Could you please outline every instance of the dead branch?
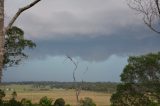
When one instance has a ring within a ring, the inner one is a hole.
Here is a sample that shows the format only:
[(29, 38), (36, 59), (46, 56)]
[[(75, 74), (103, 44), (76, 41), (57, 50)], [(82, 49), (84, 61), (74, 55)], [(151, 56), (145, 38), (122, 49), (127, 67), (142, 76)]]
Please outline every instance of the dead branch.
[(73, 71), (73, 78), (75, 89), (76, 95), (77, 105), (79, 102), (79, 95), (81, 90), (79, 89), (82, 89), (78, 87), (76, 80), (75, 74), (78, 67), (78, 62), (76, 63), (70, 56), (66, 56), (73, 64), (75, 67)]
[(128, 0), (128, 6), (132, 9), (136, 11), (141, 15), (142, 15), (144, 23), (153, 31), (159, 34), (160, 34), (160, 23), (159, 25), (160, 19), (160, 8), (159, 3), (160, 5), (159, 1), (160, 2), (159, 0)]
[(75, 73), (78, 67), (78, 63), (77, 63), (69, 56), (66, 57), (73, 63), (75, 67), (73, 71), (73, 79), (75, 83), (76, 81)]
[(34, 1), (28, 5), (19, 9), (18, 11), (11, 20), (8, 25), (5, 29), (5, 34), (8, 30), (9, 29), (10, 29), (16, 20), (20, 15), (20, 14), (26, 10), (27, 10), (32, 7), (36, 4), (42, 0), (36, 0)]

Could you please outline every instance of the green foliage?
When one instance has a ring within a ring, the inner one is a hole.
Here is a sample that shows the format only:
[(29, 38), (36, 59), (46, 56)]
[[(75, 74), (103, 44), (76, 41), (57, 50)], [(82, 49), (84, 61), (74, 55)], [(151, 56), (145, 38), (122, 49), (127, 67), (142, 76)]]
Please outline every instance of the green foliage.
[(60, 98), (56, 99), (56, 100), (53, 106), (65, 106), (65, 102), (63, 98)]
[(126, 84), (122, 84), (118, 85), (117, 90), (118, 91), (114, 94), (113, 94), (111, 98), (112, 106), (151, 106), (153, 105), (149, 105), (154, 103), (142, 92), (138, 92), (137, 89), (135, 89), (135, 87), (137, 88), (138, 87), (133, 84), (128, 83)]
[(128, 61), (128, 65), (124, 68), (123, 73), (121, 75), (121, 79), (123, 82), (134, 83), (160, 83), (160, 76), (159, 78), (160, 74), (160, 53), (156, 53), (158, 54), (150, 54), (141, 56), (137, 56), (129, 57)]
[(4, 91), (0, 89), (0, 99), (1, 101), (4, 96), (5, 98), (5, 92)]
[(20, 102), (13, 98), (8, 101), (7, 99), (7, 101), (2, 99), (0, 99), (0, 106), (1, 106), (72, 106), (68, 104), (66, 105), (65, 104), (65, 102), (63, 98), (60, 98), (56, 99), (55, 103), (53, 104), (55, 105), (52, 105), (52, 99), (50, 99), (45, 96), (46, 97), (42, 97), (40, 100), (39, 104), (32, 104), (31, 100), (26, 100), (28, 99), (23, 98)]
[(45, 96), (46, 97), (42, 97), (40, 100), (39, 104), (42, 106), (51, 106), (52, 105), (52, 101), (54, 100), (48, 98)]
[(24, 106), (32, 106), (32, 104), (31, 100), (28, 100), (24, 98), (21, 100), (21, 104)]
[(83, 99), (85, 100), (81, 99), (80, 102), (80, 106), (96, 106), (96, 105), (91, 98), (87, 97), (85, 98)]
[(15, 99), (11, 99), (8, 103), (8, 105), (6, 102), (7, 106), (22, 106), (20, 102), (16, 101)]
[(14, 91), (12, 93), (12, 99), (16, 99), (17, 95), (17, 93), (18, 92)]
[(139, 56), (129, 57), (128, 62), (128, 63), (124, 69), (122, 74), (121, 75), (121, 80), (123, 83), (118, 85), (117, 87), (117, 91), (116, 93), (112, 95), (111, 100), (112, 106), (159, 106), (160, 104), (160, 53), (156, 53), (158, 54), (149, 54), (141, 56)]
[(27, 58), (27, 55), (23, 52), (26, 47), (30, 48), (34, 48), (36, 46), (35, 43), (34, 43), (30, 40), (25, 39), (24, 37), (24, 33), (20, 28), (13, 26), (12, 28), (7, 31), (5, 38), (5, 43), (4, 48), (5, 46), (4, 63), (4, 67), (8, 67), (10, 66), (19, 64), (19, 62), (23, 59)]

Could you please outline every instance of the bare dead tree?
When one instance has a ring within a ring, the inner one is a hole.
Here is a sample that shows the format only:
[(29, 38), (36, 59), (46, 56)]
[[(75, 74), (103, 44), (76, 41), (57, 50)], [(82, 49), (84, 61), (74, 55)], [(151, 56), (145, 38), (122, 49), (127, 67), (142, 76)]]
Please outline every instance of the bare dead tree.
[(127, 0), (128, 6), (132, 9), (136, 11), (141, 15), (142, 15), (144, 23), (153, 31), (159, 34), (160, 34), (160, 0)]
[(10, 29), (19, 16), (25, 11), (29, 9), (42, 0), (36, 0), (32, 2), (28, 5), (24, 7), (19, 9), (18, 11), (11, 20), (6, 28), (4, 26), (4, 0), (0, 0), (0, 83), (1, 81), (2, 75), (3, 63), (5, 50), (4, 47), (5, 36), (6, 32)]
[[(79, 105), (79, 97), (82, 90), (83, 84), (84, 82), (82, 78), (82, 81), (78, 83), (76, 79), (76, 74), (75, 76), (78, 66), (78, 62), (74, 61), (71, 57), (67, 55), (67, 57), (66, 55), (67, 59), (69, 59), (73, 64), (75, 66), (73, 70), (73, 80), (76, 94), (77, 105)], [(83, 75), (85, 75), (88, 70), (88, 66), (87, 65), (85, 72), (84, 70)]]
[(75, 88), (76, 96), (77, 104), (78, 106), (79, 101), (79, 97), (81, 89), (82, 88), (77, 86), (79, 85), (77, 83), (75, 74), (77, 70), (78, 66), (78, 62), (75, 62), (70, 56), (66, 56), (73, 64), (74, 65), (73, 74), (72, 73), (73, 77), (73, 80)]

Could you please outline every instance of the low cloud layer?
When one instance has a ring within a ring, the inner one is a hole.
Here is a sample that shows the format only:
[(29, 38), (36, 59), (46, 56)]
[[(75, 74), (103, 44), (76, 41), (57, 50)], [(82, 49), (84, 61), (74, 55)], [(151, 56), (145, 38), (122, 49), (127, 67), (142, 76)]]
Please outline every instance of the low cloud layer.
[[(138, 15), (135, 14), (127, 5), (125, 0), (43, 0), (32, 8), (21, 15), (14, 25), (21, 27), (25, 32), (27, 38), (34, 39), (37, 43), (37, 48), (31, 52), (31, 55), (36, 58), (44, 58), (49, 55), (53, 56), (64, 55), (69, 55), (75, 57), (80, 57), (85, 60), (90, 61), (102, 61), (107, 59), (110, 55), (126, 56), (134, 54), (134, 55), (146, 53), (160, 51), (160, 35), (156, 35), (155, 33), (150, 31), (144, 24)], [(6, 23), (10, 20), (19, 7), (21, 7), (29, 3), (31, 1), (15, 0), (5, 0), (6, 10)]]
[(123, 28), (125, 29), (122, 29), (117, 32), (113, 33), (113, 35), (108, 36), (102, 35), (95, 37), (81, 37), (83, 36), (75, 37), (68, 37), (63, 39), (59, 39), (41, 40), (37, 41), (37, 47), (36, 49), (32, 51), (34, 55), (33, 57), (40, 58), (44, 58), (47, 56), (69, 55), (73, 57), (79, 57), (83, 59), (83, 60), (92, 61), (103, 61), (105, 60), (112, 55), (123, 56), (136, 55), (148, 53), (153, 52), (158, 52), (160, 49), (159, 44), (160, 46), (160, 36), (154, 34), (148, 30), (144, 30), (147, 32), (142, 32), (140, 31), (145, 29), (141, 28), (140, 30), (140, 28), (135, 31), (130, 30), (127, 28)]

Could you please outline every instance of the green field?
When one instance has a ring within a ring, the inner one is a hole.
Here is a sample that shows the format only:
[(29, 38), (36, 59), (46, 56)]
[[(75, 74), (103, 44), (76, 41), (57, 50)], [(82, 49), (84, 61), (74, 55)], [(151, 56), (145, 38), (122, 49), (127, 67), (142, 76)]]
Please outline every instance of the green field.
[[(6, 97), (3, 99), (7, 100), (11, 98), (12, 97), (11, 95), (13, 91), (16, 91), (17, 93), (17, 100), (21, 100), (22, 98), (26, 98), (30, 100), (34, 103), (38, 103), (40, 99), (41, 98), (45, 96), (46, 96), (53, 99), (54, 100), (56, 100), (58, 98), (63, 98), (66, 102), (67, 104), (71, 104), (73, 106), (76, 104), (75, 92), (74, 89), (50, 89), (46, 87), (42, 89), (36, 89), (32, 87), (34, 86), (30, 85), (19, 85), (11, 84), (13, 85), (9, 85), (1, 86), (1, 89), (5, 90), (6, 94)], [(81, 91), (80, 96), (80, 98), (89, 97), (93, 99), (93, 100), (97, 105), (98, 106), (109, 106), (110, 104), (110, 100), (111, 94), (105, 93), (96, 92), (86, 91)]]

